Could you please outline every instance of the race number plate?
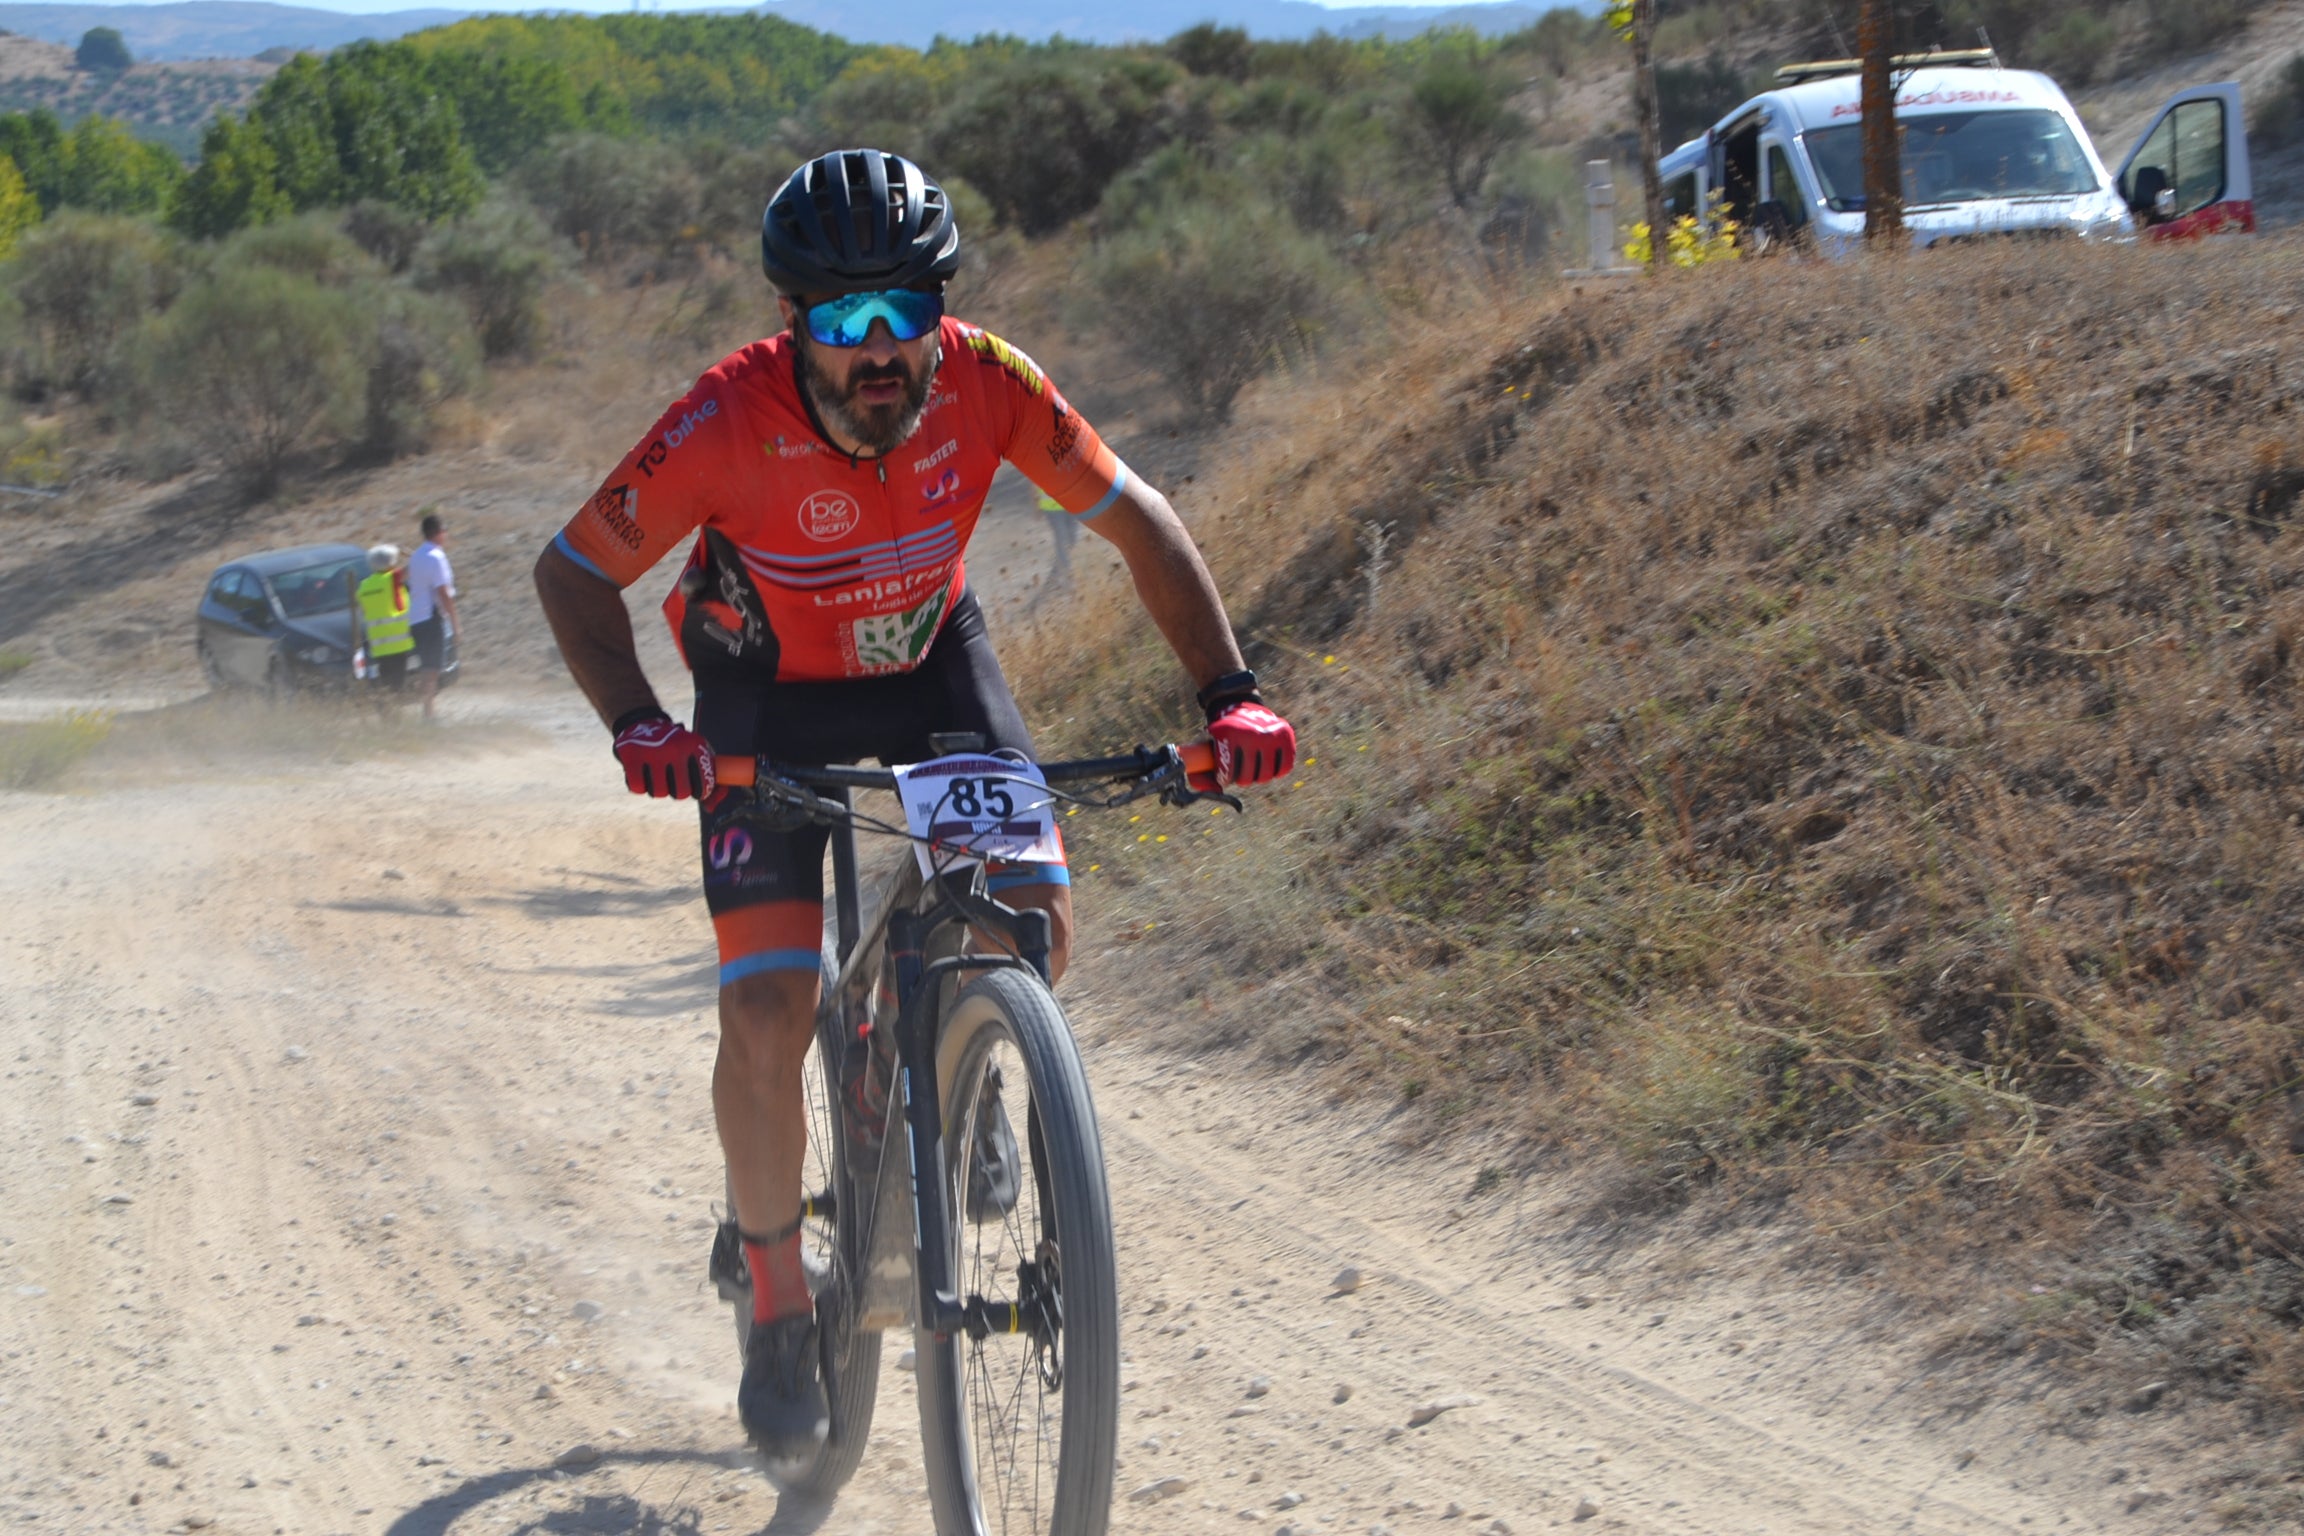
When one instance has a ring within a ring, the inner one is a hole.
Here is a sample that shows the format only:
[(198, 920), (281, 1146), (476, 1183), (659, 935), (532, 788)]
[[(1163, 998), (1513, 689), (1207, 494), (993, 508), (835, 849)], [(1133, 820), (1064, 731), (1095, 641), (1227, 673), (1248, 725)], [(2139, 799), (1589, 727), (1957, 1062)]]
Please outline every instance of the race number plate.
[(983, 860), (1058, 863), (1064, 861), (1053, 819), (1052, 797), (1036, 765), (976, 754), (959, 754), (894, 768), (897, 787), (924, 875)]

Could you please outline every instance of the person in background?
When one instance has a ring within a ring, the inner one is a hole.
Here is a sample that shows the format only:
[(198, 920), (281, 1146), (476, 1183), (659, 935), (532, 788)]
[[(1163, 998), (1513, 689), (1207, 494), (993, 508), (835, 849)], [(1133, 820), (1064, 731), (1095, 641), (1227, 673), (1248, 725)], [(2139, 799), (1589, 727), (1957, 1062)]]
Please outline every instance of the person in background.
[(408, 616), (415, 657), (423, 719), (432, 721), (448, 636), (460, 633), (453, 573), (444, 546), (446, 532), (439, 514), (428, 511), (419, 520), (423, 540), (410, 559), (407, 570)]
[(1038, 497), (1038, 505), (1048, 524), (1054, 544), (1053, 561), (1050, 578), (1052, 584), (1068, 584), (1071, 579), (1071, 549), (1078, 536), (1079, 519), (1066, 511), (1055, 498), (1043, 493)]
[(378, 709), (388, 710), (404, 686), (409, 661), (416, 648), (410, 629), (408, 585), (398, 546), (381, 543), (367, 551), (368, 576), (358, 584), (355, 593), (361, 644), (365, 647), (372, 680), (379, 686)]

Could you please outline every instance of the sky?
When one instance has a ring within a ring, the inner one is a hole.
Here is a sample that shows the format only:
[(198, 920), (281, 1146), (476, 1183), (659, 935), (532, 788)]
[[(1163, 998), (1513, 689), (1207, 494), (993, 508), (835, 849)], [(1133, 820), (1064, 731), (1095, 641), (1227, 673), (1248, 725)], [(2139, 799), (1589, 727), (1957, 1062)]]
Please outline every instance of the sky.
[[(516, 0), (277, 0), (281, 3), (345, 14), (362, 14), (419, 9), (449, 9), (463, 11), (533, 11), (543, 9), (606, 12), (633, 9), (668, 10), (718, 9), (723, 7), (675, 4), (632, 5), (626, 0), (558, 0), (550, 5)], [(1310, 0), (1329, 9), (1375, 3), (1405, 7), (1421, 6), (1442, 7), (1462, 3), (1466, 0)], [(135, 4), (170, 4), (172, 0), (98, 0), (98, 3)], [(743, 10), (747, 6), (724, 7)]]

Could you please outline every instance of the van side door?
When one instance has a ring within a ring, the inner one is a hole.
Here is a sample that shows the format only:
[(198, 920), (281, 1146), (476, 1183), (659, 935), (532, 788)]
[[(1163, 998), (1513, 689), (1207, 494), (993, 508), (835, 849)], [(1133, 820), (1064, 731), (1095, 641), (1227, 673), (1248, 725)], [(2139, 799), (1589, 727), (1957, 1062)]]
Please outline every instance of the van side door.
[(2256, 220), (2240, 85), (2228, 82), (2191, 87), (2168, 101), (2121, 166), (2116, 187), (2149, 238), (2160, 240), (2199, 238), (2215, 234), (2255, 232)]
[(1766, 244), (1794, 242), (1807, 231), (1812, 219), (1812, 201), (1794, 166), (1794, 152), (1785, 141), (1770, 135), (1761, 141), (1762, 184), (1757, 215), (1758, 232)]

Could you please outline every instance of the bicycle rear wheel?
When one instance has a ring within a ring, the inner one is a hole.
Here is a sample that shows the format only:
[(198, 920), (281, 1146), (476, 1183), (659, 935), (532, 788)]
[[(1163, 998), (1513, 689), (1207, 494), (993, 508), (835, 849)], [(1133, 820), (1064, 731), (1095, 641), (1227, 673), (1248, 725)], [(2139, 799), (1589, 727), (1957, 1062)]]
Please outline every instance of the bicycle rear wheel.
[[(851, 1150), (840, 1108), (842, 1053), (846, 1047), (831, 978), (825, 975), (810, 1064), (802, 1069), (807, 1098), (808, 1136), (802, 1190), (810, 1199), (831, 1194), (832, 1212), (817, 1211), (803, 1219), (803, 1246), (815, 1296), (819, 1352), (831, 1419), (828, 1437), (804, 1470), (778, 1479), (787, 1491), (814, 1496), (832, 1495), (852, 1477), (864, 1453), (876, 1402), (881, 1360), (881, 1333), (855, 1328), (855, 1270), (863, 1244), (856, 1232), (870, 1195), (864, 1188), (878, 1172), (874, 1169), (852, 1177)], [(729, 1196), (730, 1221), (723, 1223), (712, 1266), (719, 1293), (733, 1305), (738, 1361), (743, 1361), (752, 1325), (752, 1295), (741, 1249), (735, 1245), (732, 1189)]]
[(924, 1460), (940, 1536), (1104, 1536), (1115, 1478), (1119, 1372), (1116, 1272), (1108, 1190), (1095, 1114), (1075, 1042), (1053, 997), (1035, 976), (1005, 968), (984, 975), (961, 990), (944, 1018), (936, 1076), (946, 1119), (947, 1218), (955, 1249), (954, 1276), (963, 1299), (985, 1303), (978, 1315), (1021, 1330), (916, 1335)]

